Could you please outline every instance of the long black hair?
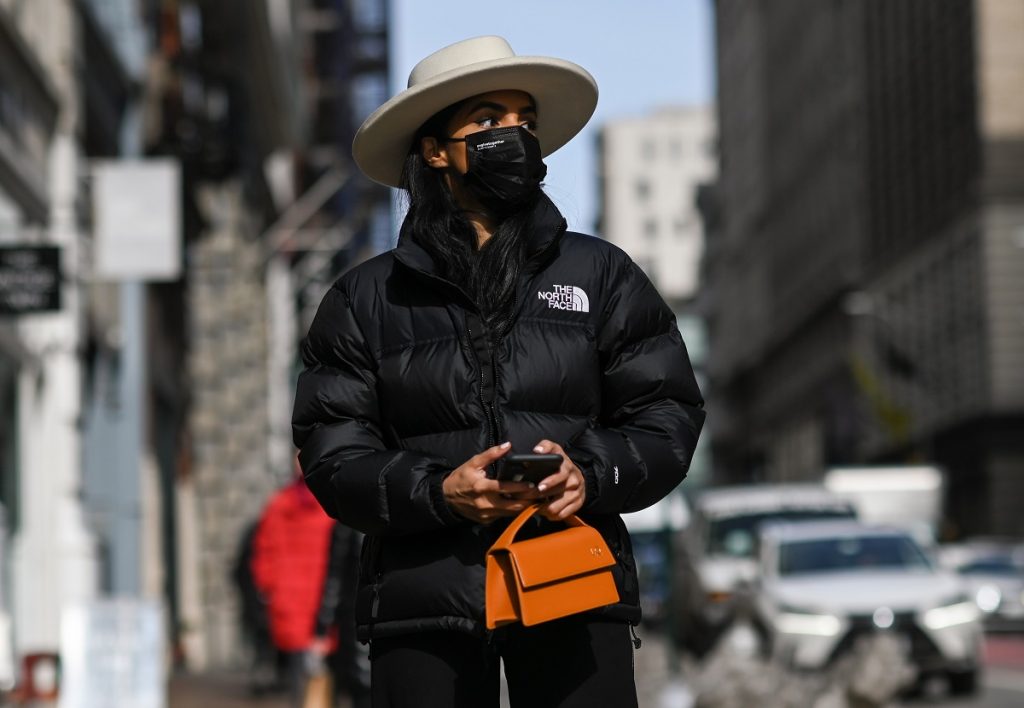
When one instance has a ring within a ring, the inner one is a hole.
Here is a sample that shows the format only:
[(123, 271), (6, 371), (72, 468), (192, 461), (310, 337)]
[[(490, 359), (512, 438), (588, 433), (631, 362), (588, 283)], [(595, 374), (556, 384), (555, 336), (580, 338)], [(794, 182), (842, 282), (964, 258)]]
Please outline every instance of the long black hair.
[(540, 194), (503, 218), (490, 239), (480, 249), (475, 228), (455, 200), (444, 179), (443, 171), (430, 167), (422, 157), (420, 146), (422, 137), (446, 138), (448, 124), (463, 102), (459, 102), (443, 109), (422, 125), (413, 140), (403, 168), (400, 186), (405, 190), (408, 202), (405, 224), (412, 236), (432, 257), (441, 274), (448, 280), (461, 285), (480, 310), (492, 338), (496, 340), (506, 332), (514, 315), (516, 304), (516, 287), (525, 261), (528, 236), (532, 229), (534, 209)]

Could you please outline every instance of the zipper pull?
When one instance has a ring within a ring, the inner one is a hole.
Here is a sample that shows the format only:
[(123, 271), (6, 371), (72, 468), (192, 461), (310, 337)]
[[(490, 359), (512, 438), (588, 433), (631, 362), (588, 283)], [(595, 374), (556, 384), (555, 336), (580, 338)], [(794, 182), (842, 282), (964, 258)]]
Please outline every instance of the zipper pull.
[(630, 624), (629, 627), (630, 633), (632, 637), (632, 642), (635, 649), (639, 649), (641, 647), (642, 641), (636, 634), (634, 625)]
[(380, 585), (381, 573), (378, 573), (376, 580), (373, 586), (373, 597), (371, 607), (371, 619), (375, 621), (378, 617), (380, 600)]

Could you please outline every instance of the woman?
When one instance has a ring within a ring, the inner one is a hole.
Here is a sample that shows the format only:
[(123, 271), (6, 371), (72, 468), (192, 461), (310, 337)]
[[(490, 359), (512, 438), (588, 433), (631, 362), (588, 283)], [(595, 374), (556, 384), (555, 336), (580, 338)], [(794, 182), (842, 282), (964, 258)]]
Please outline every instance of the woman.
[[(674, 317), (640, 270), (618, 248), (598, 239), (566, 231), (565, 221), (539, 187), (547, 170), (541, 160), (581, 130), (597, 105), (594, 79), (578, 65), (552, 58), (516, 56), (501, 37), (481, 37), (458, 43), (428, 56), (413, 69), (407, 89), (383, 105), (361, 127), (352, 146), (356, 163), (371, 179), (406, 190), (410, 202), (397, 248), (349, 271), (327, 293), (303, 345), (304, 370), (299, 380), (293, 425), (308, 483), (331, 516), (366, 533), (356, 614), (361, 639), (370, 641), (374, 706), (497, 706), (499, 655), (503, 660), (514, 706), (635, 706), (630, 628), (640, 620), (636, 574), (629, 538), (619, 514), (652, 505), (684, 478), (703, 422), (702, 402)], [(513, 516), (536, 502), (551, 522), (577, 513), (602, 533), (617, 560), (614, 570), (620, 603), (530, 628), (516, 625), (488, 633), (484, 627), (485, 552)], [(560, 470), (536, 485), (492, 479), (487, 470), (510, 452), (554, 452), (564, 457)]]

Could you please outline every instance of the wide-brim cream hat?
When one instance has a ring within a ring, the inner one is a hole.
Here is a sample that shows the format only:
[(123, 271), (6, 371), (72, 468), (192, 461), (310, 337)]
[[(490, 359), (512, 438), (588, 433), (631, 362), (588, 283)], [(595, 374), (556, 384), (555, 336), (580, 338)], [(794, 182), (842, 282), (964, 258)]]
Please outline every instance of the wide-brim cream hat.
[(360, 169), (374, 181), (393, 187), (399, 186), (403, 165), (416, 132), (432, 116), (449, 105), (482, 93), (501, 90), (522, 90), (534, 98), (538, 112), (537, 136), (543, 156), (547, 156), (565, 144), (583, 128), (595, 110), (598, 94), (596, 82), (586, 70), (574, 63), (556, 58), (533, 56), (517, 56), (505, 39), (495, 36), (484, 36), (458, 42), (433, 53), (418, 63), (410, 74), (407, 88), (382, 105), (367, 118), (357, 132), (353, 142), (353, 156)]

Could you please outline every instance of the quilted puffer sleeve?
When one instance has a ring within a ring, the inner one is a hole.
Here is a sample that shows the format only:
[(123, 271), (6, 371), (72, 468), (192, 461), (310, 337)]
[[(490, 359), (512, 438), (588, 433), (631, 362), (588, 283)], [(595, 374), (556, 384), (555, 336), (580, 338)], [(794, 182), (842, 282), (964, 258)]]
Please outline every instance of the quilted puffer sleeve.
[(704, 419), (703, 401), (673, 315), (639, 267), (627, 259), (613, 285), (597, 340), (602, 362), (602, 414), (598, 422), (574, 438), (564, 450), (585, 475), (587, 496), (584, 511), (588, 513), (620, 513), (640, 510), (660, 500), (682, 481), (688, 470)]
[(336, 284), (323, 300), (300, 350), (305, 368), (299, 377), (292, 421), (294, 442), (300, 450), (300, 460), (308, 485), (329, 515), (366, 534), (385, 535), (411, 534), (464, 522), (446, 505), (441, 486), (444, 478), (454, 467), (445, 459), (415, 452), (387, 448), (382, 437), (376, 383), (376, 363), (355, 316), (348, 295)]

